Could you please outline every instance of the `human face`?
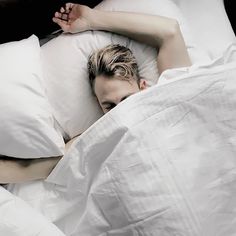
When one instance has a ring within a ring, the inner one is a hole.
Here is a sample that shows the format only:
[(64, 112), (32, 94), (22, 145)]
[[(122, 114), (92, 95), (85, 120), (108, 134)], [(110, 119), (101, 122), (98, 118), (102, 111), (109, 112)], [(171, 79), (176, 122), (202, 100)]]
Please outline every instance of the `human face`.
[(140, 91), (141, 90), (146, 88), (146, 84), (145, 80), (141, 80), (139, 87), (136, 80), (132, 78), (129, 80), (122, 79), (121, 77), (116, 76), (112, 76), (108, 77), (103, 75), (100, 75), (95, 78), (94, 90), (99, 103), (104, 113), (106, 113), (109, 111), (122, 101), (126, 99), (128, 97)]

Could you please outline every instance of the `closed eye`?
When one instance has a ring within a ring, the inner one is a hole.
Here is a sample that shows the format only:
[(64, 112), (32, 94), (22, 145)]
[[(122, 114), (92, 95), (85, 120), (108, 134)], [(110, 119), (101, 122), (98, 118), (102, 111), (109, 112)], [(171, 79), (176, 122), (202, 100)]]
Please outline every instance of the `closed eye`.
[(120, 100), (120, 102), (123, 101), (131, 95), (131, 94), (124, 97)]
[(109, 110), (113, 109), (116, 105), (115, 103), (109, 103), (108, 106), (105, 106), (105, 109), (109, 111)]
[[(114, 108), (117, 104), (114, 103), (110, 101), (105, 101), (101, 103), (104, 107), (105, 110), (109, 111)], [(129, 94), (125, 96), (122, 98), (121, 98), (120, 102), (125, 100), (127, 98), (133, 94), (135, 93), (130, 93), (132, 94)]]
[[(113, 103), (106, 103), (109, 105), (105, 107), (106, 110), (110, 110), (114, 108), (117, 104)], [(125, 100), (126, 98), (130, 96), (130, 95), (123, 97), (120, 101), (120, 102)]]

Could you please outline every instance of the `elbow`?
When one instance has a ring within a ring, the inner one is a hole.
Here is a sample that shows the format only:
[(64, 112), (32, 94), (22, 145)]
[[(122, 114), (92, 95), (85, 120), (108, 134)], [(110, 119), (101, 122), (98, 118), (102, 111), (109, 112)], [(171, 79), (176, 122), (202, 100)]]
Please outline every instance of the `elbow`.
[(166, 30), (166, 32), (165, 32), (163, 37), (165, 41), (166, 40), (171, 39), (176, 37), (176, 36), (181, 34), (180, 26), (177, 20), (173, 19), (170, 19), (170, 21), (169, 25)]
[(168, 18), (168, 20), (165, 20), (165, 24), (164, 22), (163, 25), (161, 32), (158, 28), (157, 34), (156, 32), (155, 36), (155, 41), (157, 48), (159, 48), (168, 42), (169, 42), (180, 36), (181, 34), (180, 26), (177, 20)]

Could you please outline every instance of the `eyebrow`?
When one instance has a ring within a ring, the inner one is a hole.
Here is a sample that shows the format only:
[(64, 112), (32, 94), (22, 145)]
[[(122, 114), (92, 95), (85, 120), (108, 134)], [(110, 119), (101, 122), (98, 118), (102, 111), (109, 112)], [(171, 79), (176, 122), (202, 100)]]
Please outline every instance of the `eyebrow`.
[(115, 102), (110, 101), (105, 101), (100, 104), (105, 105), (115, 104), (113, 103)]
[[(105, 105), (116, 104), (112, 101), (106, 100), (108, 101), (104, 101), (100, 104)], [(124, 100), (128, 97), (136, 93), (130, 93), (128, 94), (121, 99), (120, 102)]]

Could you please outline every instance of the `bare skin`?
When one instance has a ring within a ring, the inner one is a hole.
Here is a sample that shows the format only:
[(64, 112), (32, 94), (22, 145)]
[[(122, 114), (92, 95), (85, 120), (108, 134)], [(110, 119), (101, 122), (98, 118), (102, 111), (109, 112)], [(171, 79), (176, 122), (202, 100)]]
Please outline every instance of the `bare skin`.
[(146, 81), (142, 79), (138, 85), (136, 80), (132, 78), (131, 77), (129, 81), (123, 79), (119, 77), (112, 77), (107, 78), (106, 76), (101, 75), (97, 77), (96, 77), (95, 81), (94, 90), (98, 101), (104, 113), (106, 113), (112, 109), (118, 104), (123, 101), (128, 97), (144, 89), (146, 89)]
[[(158, 53), (157, 60), (157, 66), (160, 74), (167, 69), (190, 66), (191, 62), (177, 21), (166, 17), (142, 14), (122, 12), (111, 12), (95, 10), (83, 5), (68, 3), (63, 7), (61, 7), (60, 11), (56, 12), (52, 20), (60, 26), (64, 33), (77, 33), (89, 30), (99, 30), (117, 33), (138, 41), (149, 45), (157, 49)], [(50, 173), (58, 162), (62, 157), (50, 157), (45, 159), (27, 160), (23, 161), (24, 165), (18, 161), (0, 159), (0, 183), (10, 183), (21, 182), (39, 179), (45, 179)], [(104, 113), (107, 112), (129, 96), (146, 88), (146, 81), (141, 81), (139, 85), (132, 77), (129, 82), (115, 77), (108, 81), (106, 77), (99, 76), (95, 80), (95, 93), (102, 108)], [(67, 148), (73, 143), (74, 139), (68, 143)]]
[(154, 47), (158, 50), (157, 65), (160, 75), (164, 70), (179, 67), (191, 66), (191, 61), (181, 32), (177, 21), (176, 20), (161, 16), (134, 13), (120, 12), (112, 12), (95, 10), (83, 5), (68, 3), (63, 7), (61, 8), (59, 12), (56, 12), (52, 20), (59, 25), (64, 32), (69, 33), (77, 33), (89, 30), (97, 30), (108, 31), (123, 35)]
[[(53, 21), (58, 24), (65, 33), (77, 33), (89, 30), (99, 30), (108, 31), (123, 35), (154, 47), (158, 50), (157, 65), (159, 73), (161, 73), (167, 69), (190, 66), (191, 62), (178, 24), (175, 20), (166, 17), (142, 14), (122, 12), (108, 12), (95, 10), (83, 5), (68, 3), (63, 7), (61, 7), (60, 11), (54, 14)], [(104, 113), (115, 107), (120, 102), (129, 96), (146, 88), (146, 82), (141, 79), (139, 86), (134, 78), (130, 78), (129, 82), (121, 78), (111, 77), (109, 79), (104, 76), (95, 77), (95, 84), (94, 88), (97, 99)]]
[[(59, 156), (57, 157), (53, 157), (34, 159), (18, 159), (18, 160), (11, 158), (3, 158), (5, 157), (0, 158), (0, 184), (14, 183), (18, 183), (35, 180), (43, 179), (47, 178), (50, 173), (60, 160), (63, 156)], [(67, 151), (75, 140), (76, 140), (77, 136), (67, 142), (65, 147), (65, 151)]]

